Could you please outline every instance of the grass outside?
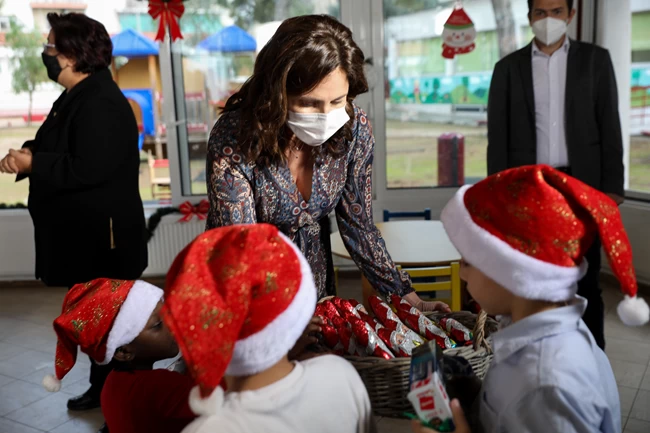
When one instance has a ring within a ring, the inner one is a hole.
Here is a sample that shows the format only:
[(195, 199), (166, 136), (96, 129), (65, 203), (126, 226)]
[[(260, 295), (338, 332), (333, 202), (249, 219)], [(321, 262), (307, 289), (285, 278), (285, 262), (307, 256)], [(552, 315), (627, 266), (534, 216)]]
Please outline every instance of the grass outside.
[[(487, 128), (483, 126), (476, 127), (445, 124), (387, 121), (387, 176), (389, 188), (420, 187), (437, 187), (438, 166), (437, 143), (438, 136), (448, 131), (463, 134), (465, 138), (464, 171), (465, 178), (481, 178), (486, 176), (487, 170), (485, 155), (487, 146)], [(650, 193), (650, 137), (632, 136), (630, 147), (630, 190)], [(38, 126), (0, 129), (0, 158), (5, 156), (9, 148), (19, 148), (25, 141), (34, 137)], [(0, 203), (26, 203), (28, 192), (28, 181), (16, 183), (14, 177), (2, 174), (0, 178)], [(206, 194), (205, 173), (205, 160), (191, 160), (192, 194)], [(149, 168), (144, 155), (140, 167), (140, 191), (143, 201), (152, 201)], [(163, 169), (157, 175), (169, 175)]]
[(464, 135), (464, 172), (465, 178), (484, 178), (487, 173), (487, 162), (485, 156), (487, 145), (487, 126), (481, 126), (477, 127), (457, 125), (392, 121), (387, 122), (387, 179), (389, 188), (420, 187), (434, 187), (438, 185), (438, 137), (442, 134), (452, 132)]
[[(387, 179), (389, 188), (422, 187), (437, 187), (438, 166), (437, 141), (441, 134), (451, 132), (462, 134), (465, 138), (464, 171), (465, 178), (482, 178), (486, 176), (487, 170), (486, 152), (487, 148), (487, 126), (479, 127), (444, 124), (394, 121), (388, 120), (387, 125)], [(650, 137), (640, 136), (632, 136), (630, 140), (630, 175), (629, 190), (650, 193)]]

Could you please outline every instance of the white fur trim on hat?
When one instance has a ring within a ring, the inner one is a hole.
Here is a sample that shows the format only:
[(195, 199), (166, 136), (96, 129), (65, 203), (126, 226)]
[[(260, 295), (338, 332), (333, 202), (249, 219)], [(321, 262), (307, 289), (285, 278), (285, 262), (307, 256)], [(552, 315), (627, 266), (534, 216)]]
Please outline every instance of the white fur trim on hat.
[(131, 343), (143, 330), (156, 306), (163, 296), (163, 290), (144, 281), (137, 280), (129, 292), (126, 299), (122, 305), (109, 334), (107, 341), (105, 359), (99, 365), (107, 365), (112, 359), (116, 350), (122, 346)]
[(280, 232), (281, 237), (295, 252), (300, 262), (301, 282), (298, 290), (289, 306), (269, 324), (257, 333), (236, 342), (232, 358), (226, 370), (226, 375), (233, 376), (244, 376), (258, 373), (267, 369), (275, 364), (291, 350), (302, 334), (314, 314), (317, 300), (316, 288), (310, 266), (301, 252), (293, 242)]
[(577, 282), (586, 274), (587, 262), (584, 258), (579, 266), (570, 267), (560, 266), (534, 258), (516, 249), (487, 231), (474, 222), (464, 204), (464, 194), (471, 186), (467, 185), (460, 188), (443, 210), (441, 216), (442, 223), (451, 241), (464, 259), (494, 281), (516, 295), (527, 299), (560, 302), (572, 299), (577, 291)]
[(644, 299), (637, 297), (638, 296), (632, 297), (625, 295), (624, 300), (619, 303), (617, 307), (617, 312), (622, 322), (628, 326), (641, 326), (648, 322), (650, 318), (650, 309)]

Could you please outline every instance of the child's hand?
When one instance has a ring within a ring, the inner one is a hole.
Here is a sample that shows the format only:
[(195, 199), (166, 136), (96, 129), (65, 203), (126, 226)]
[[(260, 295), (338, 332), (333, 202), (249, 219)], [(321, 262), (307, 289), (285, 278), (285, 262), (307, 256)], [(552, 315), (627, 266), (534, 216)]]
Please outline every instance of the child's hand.
[(454, 433), (471, 433), (470, 428), (460, 403), (458, 399), (453, 399), (450, 404), (453, 416), (455, 428)]
[[(469, 425), (465, 417), (459, 401), (456, 399), (452, 400), (450, 405), (452, 411), (455, 428), (454, 433), (471, 433)], [(436, 431), (432, 429), (423, 426), (420, 421), (416, 420), (412, 420), (412, 431), (415, 433), (436, 433)]]
[(312, 335), (312, 333), (321, 332), (321, 326), (323, 323), (320, 317), (314, 316), (304, 331), (303, 334), (291, 350), (288, 355), (289, 359), (292, 360), (300, 358), (306, 347), (318, 341), (318, 339)]
[(412, 420), (411, 423), (413, 433), (437, 433), (433, 430), (429, 428), (423, 426), (420, 421), (416, 420)]

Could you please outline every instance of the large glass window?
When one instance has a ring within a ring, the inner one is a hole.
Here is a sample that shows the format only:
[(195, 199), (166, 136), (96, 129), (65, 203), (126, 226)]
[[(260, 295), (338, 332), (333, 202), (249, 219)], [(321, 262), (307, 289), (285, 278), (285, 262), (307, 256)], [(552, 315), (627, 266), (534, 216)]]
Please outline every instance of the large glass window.
[(338, 17), (339, 0), (277, 0), (271, 1), (249, 0), (244, 2), (223, 2), (224, 6), (216, 6), (222, 12), (220, 28), (194, 41), (177, 41), (172, 44), (172, 68), (175, 93), (178, 142), (178, 155), (180, 166), (182, 196), (206, 195), (206, 152), (209, 133), (228, 97), (235, 93), (252, 73), (256, 55), (271, 37), (284, 19), (305, 14), (330, 14)]
[(631, 58), (632, 62), (631, 69), (630, 133), (629, 189), (634, 192), (650, 193), (650, 59), (650, 2), (635, 2), (632, 10), (631, 29)]
[(424, 0), (409, 2), (398, 0), (384, 0), (384, 22), (386, 109), (386, 179), (388, 188), (403, 188), (448, 186), (473, 182), (486, 176), (487, 120), (487, 99), (493, 67), (499, 59), (530, 42), (533, 36), (527, 18), (528, 8), (526, 0), (467, 0), (463, 2), (465, 11), (473, 22), (476, 31), (475, 50), (448, 60), (442, 57), (443, 30), (456, 2), (441, 0)]

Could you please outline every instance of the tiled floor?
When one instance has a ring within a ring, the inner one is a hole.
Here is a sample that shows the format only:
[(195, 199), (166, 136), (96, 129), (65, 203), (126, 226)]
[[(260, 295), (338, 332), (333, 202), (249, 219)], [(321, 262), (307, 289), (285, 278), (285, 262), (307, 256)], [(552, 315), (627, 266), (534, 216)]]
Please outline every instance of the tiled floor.
[[(66, 399), (86, 391), (89, 364), (86, 356), (80, 356), (77, 365), (64, 380), (62, 391), (57, 394), (49, 394), (39, 385), (44, 375), (52, 372), (54, 360), (55, 337), (51, 325), (53, 319), (59, 312), (65, 290), (39, 287), (0, 288), (0, 433), (34, 433), (41, 432), (64, 433), (94, 433), (103, 421), (100, 410), (83, 413), (68, 412), (65, 407)], [(609, 289), (604, 292), (607, 309), (606, 330), (609, 356), (619, 386), (624, 432), (629, 433), (650, 433), (650, 325), (640, 328), (625, 328), (616, 316), (615, 307), (621, 297), (615, 290)], [(407, 421), (384, 418), (379, 420), (379, 433), (398, 433), (411, 431)], [(360, 297), (358, 275), (342, 275), (340, 281), (342, 287), (341, 295), (345, 297)]]

